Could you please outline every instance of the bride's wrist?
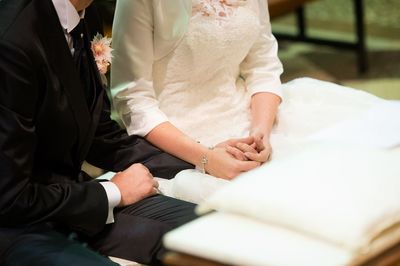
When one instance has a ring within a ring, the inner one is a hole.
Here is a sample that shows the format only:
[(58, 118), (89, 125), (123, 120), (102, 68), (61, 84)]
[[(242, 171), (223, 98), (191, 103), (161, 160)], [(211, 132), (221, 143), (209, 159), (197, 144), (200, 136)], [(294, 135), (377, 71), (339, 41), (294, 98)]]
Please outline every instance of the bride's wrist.
[(204, 149), (201, 155), (200, 160), (198, 160), (198, 164), (196, 164), (196, 168), (204, 174), (208, 172), (207, 169), (207, 167), (209, 163), (210, 157), (209, 155), (210, 153), (214, 148), (213, 146), (208, 146), (210, 147), (206, 147), (205, 151)]
[(271, 131), (266, 129), (262, 129), (257, 127), (251, 129), (249, 135), (252, 136), (260, 135), (264, 138), (270, 139), (270, 135)]

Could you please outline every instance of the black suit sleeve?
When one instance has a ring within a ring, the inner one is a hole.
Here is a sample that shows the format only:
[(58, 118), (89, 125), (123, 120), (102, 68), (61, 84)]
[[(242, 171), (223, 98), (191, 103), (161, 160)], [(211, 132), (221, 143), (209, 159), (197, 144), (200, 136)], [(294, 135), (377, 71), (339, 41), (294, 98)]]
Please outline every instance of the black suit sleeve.
[[(13, 226), (31, 224), (46, 221), (60, 222), (74, 229), (87, 234), (93, 234), (101, 230), (105, 223), (108, 211), (108, 203), (106, 194), (102, 186), (96, 182), (88, 182), (78, 183), (77, 176), (62, 176), (51, 171), (53, 166), (49, 165), (49, 169), (45, 169), (48, 176), (37, 176), (38, 171), (34, 170), (37, 153), (41, 148), (38, 142), (38, 134), (36, 126), (36, 113), (41, 101), (42, 93), (47, 89), (44, 75), (37, 75), (40, 71), (40, 66), (34, 64), (26, 52), (0, 39), (0, 190), (0, 226)], [(50, 182), (56, 174), (58, 182)]]
[(121, 171), (125, 169), (133, 163), (142, 163), (149, 168), (150, 172), (155, 176), (169, 179), (174, 177), (179, 171), (186, 169), (193, 168), (194, 166), (171, 155), (160, 150), (141, 137), (135, 136), (130, 136), (114, 121), (110, 117), (110, 101), (104, 92), (103, 107), (100, 116), (99, 122), (91, 148), (87, 157), (87, 161), (92, 164), (101, 168), (112, 171)]

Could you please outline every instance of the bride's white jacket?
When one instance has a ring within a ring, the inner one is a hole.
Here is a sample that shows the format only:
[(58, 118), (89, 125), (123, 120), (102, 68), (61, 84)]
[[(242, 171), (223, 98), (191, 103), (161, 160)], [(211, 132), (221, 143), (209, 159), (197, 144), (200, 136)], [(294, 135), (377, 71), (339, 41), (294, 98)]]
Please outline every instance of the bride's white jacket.
[[(192, 14), (192, 0), (118, 0), (117, 3), (112, 33), (114, 56), (111, 69), (111, 94), (114, 106), (129, 134), (145, 135), (159, 124), (169, 120), (159, 108), (157, 99), (152, 84), (152, 63), (162, 58), (172, 51), (180, 42), (186, 31)], [(240, 76), (245, 80), (247, 89), (253, 94), (259, 92), (270, 92), (281, 96), (281, 87), (280, 75), (283, 71), (281, 63), (277, 55), (278, 47), (277, 42), (272, 34), (266, 0), (246, 0), (247, 4), (258, 14), (262, 29), (259, 37), (240, 66)]]

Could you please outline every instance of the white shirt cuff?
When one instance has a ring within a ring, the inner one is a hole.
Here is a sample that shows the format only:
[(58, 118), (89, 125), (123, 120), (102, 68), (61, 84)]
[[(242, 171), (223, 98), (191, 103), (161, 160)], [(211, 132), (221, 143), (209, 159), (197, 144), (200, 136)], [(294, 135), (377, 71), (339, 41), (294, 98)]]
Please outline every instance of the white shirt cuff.
[(106, 223), (107, 224), (113, 223), (114, 221), (113, 209), (120, 203), (121, 199), (121, 194), (118, 188), (114, 183), (108, 181), (106, 182), (100, 182), (100, 183), (104, 188), (106, 192), (108, 198), (109, 206), (108, 214), (107, 218)]

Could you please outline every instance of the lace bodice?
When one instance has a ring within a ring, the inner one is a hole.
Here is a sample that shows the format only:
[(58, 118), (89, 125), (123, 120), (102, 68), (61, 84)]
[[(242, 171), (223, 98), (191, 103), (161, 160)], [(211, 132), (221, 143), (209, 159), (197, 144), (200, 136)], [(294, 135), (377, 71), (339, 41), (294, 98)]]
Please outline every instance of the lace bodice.
[(246, 0), (192, 0), (192, 14), (200, 13), (204, 16), (214, 17), (212, 18), (217, 19), (221, 19), (230, 17), (233, 13), (236, 8), (240, 6), (244, 6), (246, 4)]
[(207, 145), (213, 145), (228, 138), (244, 136), (248, 134), (250, 118), (249, 114), (250, 96), (244, 83), (240, 76), (240, 65), (246, 56), (259, 35), (260, 27), (258, 18), (254, 11), (246, 5), (246, 1), (237, 1), (235, 5), (227, 4), (228, 1), (202, 0), (193, 2), (193, 12), (187, 32), (177, 47), (167, 56), (155, 62), (153, 69), (154, 86), (159, 102), (160, 109), (166, 114), (171, 122), (187, 134)]

